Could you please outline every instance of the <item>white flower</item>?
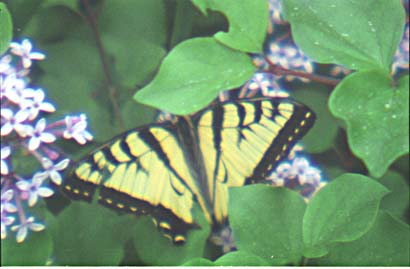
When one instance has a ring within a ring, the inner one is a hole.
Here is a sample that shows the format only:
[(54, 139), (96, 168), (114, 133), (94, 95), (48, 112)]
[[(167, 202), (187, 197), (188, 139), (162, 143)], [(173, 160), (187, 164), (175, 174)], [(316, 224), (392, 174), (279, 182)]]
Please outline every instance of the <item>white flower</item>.
[(43, 197), (49, 197), (53, 194), (52, 190), (46, 187), (41, 187), (42, 184), (44, 179), (45, 179), (45, 175), (41, 173), (36, 173), (33, 177), (32, 181), (21, 180), (16, 183), (16, 185), (19, 189), (23, 191), (28, 192), (29, 195), (28, 204), (30, 207), (34, 206), (37, 202), (38, 198), (38, 196)]
[(78, 117), (66, 116), (65, 119), (66, 125), (66, 129), (63, 134), (64, 138), (68, 139), (73, 138), (80, 144), (85, 144), (87, 140), (90, 141), (94, 138), (93, 137), (89, 132), (85, 130), (87, 126), (87, 119), (85, 115), (81, 114), (79, 118)]
[(22, 59), (23, 67), (27, 69), (31, 66), (32, 62), (32, 60), (43, 60), (45, 57), (45, 55), (41, 53), (37, 52), (31, 52), (32, 48), (32, 44), (31, 43), (28, 39), (24, 39), (21, 44), (14, 42), (13, 41), (10, 45), (11, 51), (14, 55), (20, 56)]
[(255, 74), (253, 78), (251, 80), (248, 86), (249, 89), (251, 90), (255, 90), (262, 89), (263, 91), (267, 91), (267, 89), (270, 85), (270, 83), (266, 76), (262, 74)]
[(46, 120), (43, 118), (36, 123), (36, 125), (34, 129), (33, 127), (28, 125), (27, 128), (27, 136), (31, 136), (28, 147), (30, 151), (34, 151), (35, 150), (39, 147), (42, 142), (47, 143), (51, 143), (55, 141), (56, 137), (52, 134), (44, 131), (46, 127)]
[(42, 162), (43, 168), (47, 171), (42, 172), (43, 177), (50, 177), (53, 182), (58, 185), (60, 185), (62, 181), (62, 178), (59, 172), (63, 170), (67, 167), (69, 163), (69, 159), (65, 159), (54, 165), (52, 161), (51, 160), (47, 158), (43, 158)]
[(308, 167), (305, 172), (304, 174), (299, 176), (299, 181), (301, 185), (308, 184), (316, 186), (319, 186), (321, 182), (321, 171), (318, 169), (314, 167)]
[(13, 196), (14, 194), (12, 189), (9, 189), (1, 194), (1, 212), (4, 212), (13, 213), (17, 211), (17, 209), (15, 205), (9, 202), (13, 199)]
[(236, 245), (234, 241), (234, 238), (231, 230), (230, 227), (226, 227), (220, 231), (219, 234), (215, 234), (211, 237), (211, 241), (216, 245), (224, 247), (223, 248), (223, 252), (226, 253), (231, 251), (236, 250)]
[(7, 229), (6, 227), (10, 225), (14, 222), (15, 218), (11, 216), (7, 216), (7, 212), (6, 211), (2, 211), (1, 214), (1, 239), (5, 239), (7, 235)]
[(10, 156), (11, 152), (11, 150), (9, 146), (3, 146), (5, 147), (1, 147), (1, 175), (7, 175), (9, 172), (8, 166), (5, 160)]
[(3, 74), (8, 75), (15, 72), (14, 68), (11, 66), (12, 56), (9, 54), (7, 54), (0, 58), (0, 74)]
[(44, 102), (45, 95), (42, 89), (39, 89), (33, 92), (33, 99), (26, 99), (21, 102), (21, 108), (29, 110), (29, 118), (27, 119), (31, 120), (35, 119), (40, 111), (44, 111), (50, 113), (55, 111), (55, 106), (48, 102)]
[(22, 124), (28, 117), (28, 112), (24, 110), (19, 110), (15, 115), (12, 110), (4, 108), (1, 108), (1, 116), (4, 120), (0, 133), (1, 133), (1, 136), (5, 136), (9, 134), (14, 130), (20, 135), (24, 137), (25, 137), (27, 129), (27, 125)]
[(276, 186), (284, 186), (287, 180), (294, 177), (294, 176), (292, 173), (292, 168), (290, 164), (286, 162), (281, 162), (283, 163), (280, 163), (273, 173), (267, 178), (272, 181), (272, 183)]
[(17, 231), (16, 240), (19, 243), (23, 242), (25, 239), (27, 235), (28, 229), (29, 229), (36, 232), (44, 230), (45, 226), (42, 224), (38, 223), (34, 223), (34, 217), (29, 217), (29, 218), (25, 220), (25, 222), (19, 225), (12, 226), (11, 229), (13, 232)]
[(26, 89), (26, 84), (24, 80), (16, 77), (16, 74), (13, 73), (4, 77), (0, 76), (0, 80), (1, 99), (6, 98), (10, 101), (16, 104), (18, 104), (25, 98), (30, 97), (32, 93), (30, 89)]

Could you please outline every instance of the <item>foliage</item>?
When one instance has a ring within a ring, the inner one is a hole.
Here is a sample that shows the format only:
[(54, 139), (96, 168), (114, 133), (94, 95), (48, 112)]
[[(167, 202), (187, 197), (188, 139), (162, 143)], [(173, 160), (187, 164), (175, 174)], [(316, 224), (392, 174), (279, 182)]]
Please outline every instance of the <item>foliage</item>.
[[(24, 243), (18, 244), (10, 234), (1, 243), (2, 265), (257, 265), (409, 265), (409, 84), (408, 65), (392, 68), (401, 56), (399, 43), (406, 28), (408, 42), (408, 1), (399, 1), (353, 0), (349, 1), (305, 0), (282, 0), (285, 21), (279, 23), (271, 0), (244, 0), (239, 2), (234, 0), (166, 0), (96, 0), (8, 0), (0, 4), (0, 53), (4, 53), (13, 35), (14, 42), (29, 37), (48, 59), (36, 65), (33, 78), (59, 106), (54, 118), (73, 112), (85, 112), (95, 140), (89, 147), (79, 148), (72, 144), (62, 142), (61, 147), (75, 159), (122, 131), (154, 121), (157, 109), (178, 114), (189, 114), (204, 108), (223, 90), (251, 89), (255, 72), (272, 72), (291, 96), (312, 108), (317, 114), (317, 124), (303, 140), (306, 149), (329, 182), (307, 199), (294, 190), (257, 184), (229, 189), (229, 219), (237, 250), (226, 254), (207, 240), (211, 230), (198, 209), (196, 218), (201, 228), (190, 232), (185, 246), (175, 246), (155, 230), (149, 217), (136, 218), (128, 215), (121, 215), (93, 203), (69, 202), (58, 194), (31, 210), (45, 219), (46, 230), (30, 234)], [(259, 64), (258, 60), (283, 45), (278, 39), (265, 38), (267, 33), (283, 33), (289, 38), (289, 23), (293, 40), (315, 65), (315, 69), (301, 80), (286, 79), (297, 77), (300, 73), (266, 67), (267, 63)], [(345, 68), (347, 75), (328, 79), (335, 65)], [(13, 167), (32, 166), (17, 160)]]

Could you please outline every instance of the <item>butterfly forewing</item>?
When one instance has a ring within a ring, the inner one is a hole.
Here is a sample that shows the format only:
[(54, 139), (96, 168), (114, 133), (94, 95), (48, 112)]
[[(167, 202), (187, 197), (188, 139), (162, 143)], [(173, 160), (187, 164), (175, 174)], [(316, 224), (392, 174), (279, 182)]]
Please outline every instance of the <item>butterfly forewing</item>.
[(192, 191), (186, 183), (193, 182), (190, 172), (184, 161), (183, 153), (176, 138), (172, 127), (167, 127), (159, 125), (152, 125), (145, 128), (140, 128), (126, 133), (95, 151), (77, 165), (72, 174), (65, 182), (64, 189), (71, 197), (90, 201), (96, 187), (100, 187), (99, 202), (108, 207), (133, 214), (151, 214), (159, 228), (176, 243), (184, 242), (187, 229), (196, 227), (191, 212), (194, 200)]

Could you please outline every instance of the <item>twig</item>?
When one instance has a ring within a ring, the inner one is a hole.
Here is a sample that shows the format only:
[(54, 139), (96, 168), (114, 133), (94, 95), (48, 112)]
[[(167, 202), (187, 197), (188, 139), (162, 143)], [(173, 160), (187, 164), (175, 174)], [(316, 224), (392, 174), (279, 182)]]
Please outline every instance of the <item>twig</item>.
[(317, 75), (312, 74), (301, 71), (291, 70), (287, 69), (275, 64), (272, 62), (266, 57), (265, 58), (269, 66), (269, 71), (274, 74), (277, 75), (281, 76), (286, 75), (290, 75), (294, 76), (301, 77), (323, 84), (334, 86), (335, 86), (341, 81), (338, 79), (336, 79), (323, 76)]
[(125, 126), (119, 107), (117, 97), (117, 91), (113, 83), (109, 66), (107, 62), (107, 58), (102, 44), (101, 39), (97, 25), (97, 21), (89, 3), (89, 0), (82, 0), (87, 14), (86, 18), (94, 34), (95, 39), (96, 43), (99, 53), (103, 71), (105, 78), (107, 87), (110, 97), (111, 103), (112, 103), (115, 115), (119, 122), (120, 128), (125, 132)]

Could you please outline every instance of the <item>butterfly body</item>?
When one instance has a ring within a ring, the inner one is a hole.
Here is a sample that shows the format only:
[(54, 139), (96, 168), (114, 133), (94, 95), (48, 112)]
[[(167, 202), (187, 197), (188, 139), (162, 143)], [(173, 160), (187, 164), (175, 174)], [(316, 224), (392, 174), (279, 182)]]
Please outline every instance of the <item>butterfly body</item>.
[(197, 227), (191, 212), (194, 201), (198, 203), (208, 221), (215, 226), (226, 222), (228, 215), (228, 187), (241, 186), (251, 181), (262, 180), (282, 160), (286, 157), (293, 146), (309, 129), (314, 123), (314, 114), (310, 109), (289, 99), (281, 98), (254, 98), (215, 104), (190, 116), (178, 116), (172, 121), (152, 124), (131, 130), (114, 138), (93, 152), (77, 164), (64, 184), (64, 190), (72, 198), (90, 201), (96, 189), (99, 188), (99, 201), (103, 205), (132, 214), (150, 214), (160, 229), (177, 244), (185, 242), (187, 230)]

